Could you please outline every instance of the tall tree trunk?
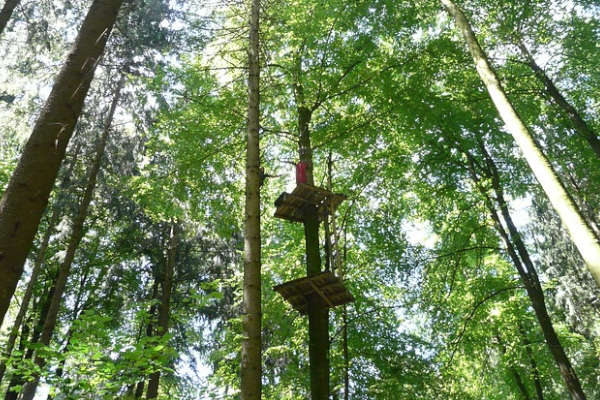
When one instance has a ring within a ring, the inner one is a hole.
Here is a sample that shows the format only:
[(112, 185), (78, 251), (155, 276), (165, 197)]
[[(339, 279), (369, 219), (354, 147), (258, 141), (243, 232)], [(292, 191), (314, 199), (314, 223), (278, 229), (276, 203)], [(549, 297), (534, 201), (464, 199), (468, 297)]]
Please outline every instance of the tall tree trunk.
[[(329, 396), (329, 360), (328, 356), (329, 344), (329, 313), (327, 308), (322, 306), (319, 296), (309, 297), (308, 308), (309, 330), (309, 347), (311, 396), (311, 400), (327, 400)], [(319, 247), (319, 221), (315, 206), (305, 206), (303, 220), (305, 233), (307, 272), (308, 277), (313, 276), (321, 272), (321, 261)], [(307, 164), (307, 184), (314, 185), (312, 147), (311, 149), (309, 124), (311, 119), (311, 110), (300, 104), (298, 110), (299, 144), (299, 159)]]
[(0, 201), (0, 274), (3, 278), (0, 282), (0, 323), (2, 322), (23, 270), (23, 266), (47, 202), (75, 125), (80, 114), (97, 65), (115, 21), (123, 0), (94, 0), (82, 25), (74, 46), (56, 80), (52, 90), (27, 142), (14, 172)]
[[(342, 334), (343, 344), (344, 373), (344, 400), (349, 400), (350, 365), (350, 361), (348, 341), (348, 317), (347, 306), (346, 303), (343, 307), (343, 330)], [(346, 227), (344, 227), (344, 237), (343, 260), (339, 263), (340, 267), (340, 277), (344, 277), (346, 271), (347, 259), (347, 246)]]
[[(530, 396), (526, 386), (523, 381), (517, 369), (514, 365), (509, 365), (508, 368), (513, 379), (518, 388), (521, 395), (524, 400), (531, 400)], [(504, 342), (498, 333), (494, 336), (496, 337), (501, 353), (505, 356), (507, 351)]]
[(12, 15), (14, 10), (21, 0), (6, 0), (3, 7), (0, 11), (0, 34), (1, 36)]
[[(43, 324), (46, 318), (50, 305), (50, 303), (55, 291), (56, 281), (56, 275), (53, 271), (49, 285), (50, 285), (48, 291), (41, 296), (42, 300), (39, 301), (40, 309), (38, 321), (34, 327), (30, 343), (36, 343), (38, 340), (43, 328)], [(16, 374), (12, 375), (4, 400), (17, 400), (20, 391), (13, 391), (9, 388), (16, 386), (21, 386), (25, 383), (25, 379), (22, 375)], [(23, 360), (30, 360), (33, 356), (34, 350), (30, 345), (24, 355)], [(23, 336), (21, 340), (26, 340)]]
[[(146, 326), (146, 337), (152, 336), (153, 332), (153, 320), (155, 316), (157, 305), (153, 302), (149, 310), (149, 318), (148, 322)], [(145, 377), (136, 383), (135, 390), (134, 399), (140, 399), (143, 397), (145, 382)], [(151, 295), (150, 300), (158, 299), (158, 288), (160, 284), (158, 270), (154, 274), (154, 281)], [(140, 324), (140, 332), (138, 336), (138, 340), (140, 339), (142, 334), (143, 324)]]
[(597, 284), (600, 286), (600, 243), (590, 228), (540, 148), (507, 97), (487, 57), (481, 48), (463, 12), (450, 0), (439, 0), (454, 19), (457, 25), (462, 32), (480, 77), (487, 89), (491, 98), (506, 126), (520, 148), (526, 160), (567, 230), (571, 238), (581, 254)]
[[(73, 223), (69, 241), (64, 260), (60, 265), (58, 275), (56, 282), (56, 289), (51, 301), (48, 312), (40, 338), (39, 343), (48, 346), (55, 328), (61, 302), (66, 286), (67, 281), (76, 251), (85, 233), (84, 224), (93, 195), (96, 184), (97, 176), (100, 170), (114, 114), (120, 98), (121, 89), (124, 83), (124, 78), (122, 78), (118, 85), (104, 125), (103, 131), (97, 145), (97, 149), (93, 163), (89, 172), (86, 186), (83, 197)], [(24, 391), (23, 400), (33, 400), (39, 380), (39, 375), (35, 375), (34, 379), (25, 386)], [(41, 355), (36, 355), (35, 363), (42, 368), (45, 362)]]
[[(29, 338), (28, 337), (30, 332), (30, 328), (29, 324), (33, 321), (30, 320), (22, 324), (21, 328), (21, 332), (18, 350), (21, 354), (21, 360), (23, 360), (24, 352), (26, 347), (26, 343)], [(8, 397), (12, 387), (22, 384), (23, 377), (15, 373), (11, 377), (7, 386), (7, 391), (4, 397)], [(18, 393), (14, 393), (15, 399)], [(3, 365), (6, 366), (6, 363)]]
[[(18, 332), (26, 314), (32, 297), (34, 288), (37, 282), (45, 257), (50, 238), (55, 227), (57, 225), (60, 214), (60, 210), (57, 205), (53, 210), (37, 254), (29, 281), (25, 292), (21, 301), (19, 311), (11, 328), (4, 351), (4, 357), (8, 358), (11, 354), (17, 337)], [(70, 181), (70, 176), (75, 164), (79, 150), (79, 146), (76, 146), (73, 155), (73, 159), (64, 175), (64, 179), (61, 185), (62, 189), (66, 189)], [(0, 382), (2, 381), (6, 368), (6, 361), (0, 362)]]
[(537, 63), (523, 42), (519, 42), (518, 46), (530, 67), (538, 78), (545, 86), (546, 92), (569, 118), (579, 135), (586, 140), (598, 158), (600, 158), (600, 141), (597, 135), (584, 120), (579, 113), (566, 99), (560, 92), (553, 82)]
[(534, 357), (533, 352), (531, 348), (531, 343), (523, 326), (519, 322), (519, 330), (522, 337), (523, 344), (525, 348), (531, 368), (536, 392), (537, 400), (544, 400), (542, 382), (541, 384), (541, 379), (537, 365), (537, 363)]
[[(67, 332), (65, 342), (60, 351), (62, 355), (68, 350), (73, 336), (76, 322), (85, 312), (93, 307), (93, 298), (97, 289), (101, 286), (104, 281), (105, 276), (111, 266), (107, 264), (102, 265), (98, 275), (88, 292), (88, 296), (85, 302), (81, 306), (81, 300), (85, 291), (86, 279), (82, 279), (79, 293), (73, 307), (73, 313), (70, 327)], [(62, 358), (57, 368), (56, 369), (55, 376), (57, 380), (61, 378), (64, 373), (66, 358)], [(46, 400), (52, 400), (56, 397), (49, 393)], [(112, 297), (111, 293), (106, 297)]]
[(573, 171), (567, 171), (566, 174), (572, 190), (575, 194), (574, 198), (579, 200), (578, 205), (580, 209), (584, 214), (587, 221), (590, 227), (598, 239), (600, 237), (600, 225), (598, 219), (594, 210), (588, 204), (584, 202), (586, 196), (582, 189), (581, 183), (578, 177), (574, 176)]
[[(33, 267), (31, 275), (17, 315), (9, 333), (3, 356), (8, 359), (12, 353), (20, 327), (27, 313), (32, 296), (34, 288), (37, 282), (41, 269), (51, 234), (58, 221), (59, 214), (57, 210), (54, 210), (50, 219), (49, 225), (45, 233)], [(2, 380), (6, 370), (6, 359), (0, 363), (0, 383)]]
[[(580, 383), (560, 342), (554, 328), (546, 307), (544, 296), (535, 267), (512, 219), (500, 185), (499, 176), (492, 160), (480, 142), (480, 148), (484, 154), (485, 161), (488, 169), (485, 174), (492, 180), (492, 188), (495, 193), (495, 199), (492, 200), (486, 190), (479, 185), (480, 180), (476, 175), (472, 156), (468, 155), (471, 161), (471, 176), (477, 184), (486, 200), (486, 204), (495, 224), (497, 230), (505, 243), (509, 255), (522, 280), (541, 328), (548, 347), (557, 365), (572, 399), (577, 400), (582, 400), (586, 399)], [(502, 220), (498, 214), (496, 207), (500, 209)], [(508, 233), (504, 227), (508, 228)]]
[(243, 287), (243, 336), (241, 358), (241, 399), (246, 400), (260, 400), (262, 389), (261, 381), (262, 375), (261, 348), (261, 257), (260, 216), (260, 151), (259, 138), (260, 100), (259, 29), (260, 5), (258, 0), (251, 0), (249, 23), (248, 74), (248, 105), (245, 204), (244, 280)]
[(136, 399), (141, 399), (143, 396), (145, 382), (146, 381), (142, 380), (137, 383), (135, 392), (134, 397)]
[[(178, 222), (173, 222), (171, 226), (166, 258), (162, 275), (162, 291), (161, 302), (159, 308), (159, 312), (157, 336), (161, 337), (168, 333), (171, 292), (172, 293), (174, 270), (176, 261), (177, 251), (178, 231), (179, 229)], [(147, 398), (148, 400), (157, 398), (160, 376), (160, 371), (156, 371), (150, 375), (147, 392)]]

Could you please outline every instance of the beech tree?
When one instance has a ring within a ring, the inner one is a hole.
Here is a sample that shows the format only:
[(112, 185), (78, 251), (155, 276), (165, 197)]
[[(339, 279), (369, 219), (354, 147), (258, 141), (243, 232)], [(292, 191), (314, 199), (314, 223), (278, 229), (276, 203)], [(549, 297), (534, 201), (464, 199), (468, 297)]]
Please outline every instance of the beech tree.
[(454, 18), (465, 39), (474, 61), (479, 74), (508, 129), (521, 149), (532, 170), (548, 196), (550, 201), (563, 222), (576, 246), (579, 250), (595, 280), (600, 286), (600, 241), (594, 234), (571, 197), (567, 191), (538, 145), (507, 97), (487, 57), (480, 47), (474, 34), (463, 12), (451, 0), (441, 0), (443, 5)]

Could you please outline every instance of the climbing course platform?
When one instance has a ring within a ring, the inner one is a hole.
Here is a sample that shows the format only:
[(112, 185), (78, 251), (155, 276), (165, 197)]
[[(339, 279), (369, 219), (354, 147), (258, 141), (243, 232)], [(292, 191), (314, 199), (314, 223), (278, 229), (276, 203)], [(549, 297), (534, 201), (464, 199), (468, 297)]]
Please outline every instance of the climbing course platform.
[(321, 306), (326, 307), (334, 307), (355, 301), (353, 295), (347, 290), (342, 281), (331, 272), (327, 271), (310, 277), (306, 277), (290, 281), (274, 287), (274, 290), (280, 294), (297, 310), (302, 314), (306, 314), (308, 310), (308, 302), (310, 297), (316, 298), (320, 299)]
[(305, 205), (312, 205), (316, 207), (321, 222), (329, 214), (333, 214), (337, 208), (347, 197), (343, 194), (333, 193), (325, 189), (304, 183), (298, 183), (296, 187), (292, 193), (283, 193), (275, 203), (277, 208), (274, 216), (280, 218), (294, 222), (302, 222)]

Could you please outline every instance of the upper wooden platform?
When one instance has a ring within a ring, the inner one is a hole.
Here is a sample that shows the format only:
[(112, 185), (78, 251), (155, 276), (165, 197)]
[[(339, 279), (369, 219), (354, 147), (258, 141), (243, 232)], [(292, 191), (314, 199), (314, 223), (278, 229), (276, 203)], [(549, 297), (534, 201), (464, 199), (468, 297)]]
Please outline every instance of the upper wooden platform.
[(346, 288), (341, 280), (330, 272), (326, 271), (314, 276), (302, 278), (287, 282), (274, 287), (274, 290), (281, 294), (292, 306), (302, 314), (306, 314), (308, 310), (309, 297), (317, 298), (321, 307), (333, 307), (345, 304), (354, 301), (354, 297)]
[(311, 185), (300, 183), (296, 187), (292, 193), (288, 194), (283, 201), (278, 207), (274, 215), (275, 217), (285, 219), (294, 222), (303, 222), (304, 207), (307, 205), (312, 205), (316, 207), (319, 217), (320, 222), (329, 214), (333, 213), (346, 197), (344, 194), (333, 193), (325, 189)]

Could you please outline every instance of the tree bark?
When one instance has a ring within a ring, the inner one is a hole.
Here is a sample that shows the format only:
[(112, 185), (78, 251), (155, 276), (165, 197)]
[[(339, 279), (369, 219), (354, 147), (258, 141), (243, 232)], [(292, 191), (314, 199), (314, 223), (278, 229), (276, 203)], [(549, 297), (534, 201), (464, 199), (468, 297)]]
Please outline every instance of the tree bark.
[(241, 356), (241, 400), (260, 400), (262, 389), (261, 381), (262, 375), (261, 350), (261, 252), (260, 219), (260, 147), (259, 143), (260, 99), (259, 31), (260, 8), (259, 0), (252, 0), (250, 9), (249, 26), (248, 71), (248, 105), (245, 204), (245, 226), (243, 304), (243, 336)]
[(589, 270), (600, 287), (600, 243), (586, 222), (581, 213), (561, 182), (547, 159), (509, 100), (492, 67), (487, 57), (481, 48), (463, 12), (450, 0), (440, 0), (442, 4), (454, 19), (458, 27), (462, 32), (480, 77), (487, 89), (489, 94), (508, 130), (520, 148), (526, 160), (545, 192), (587, 265)]
[(6, 0), (3, 7), (0, 11), (0, 34), (1, 36), (8, 23), (12, 15), (14, 10), (21, 0)]
[[(529, 400), (531, 399), (528, 391), (516, 367), (512, 365), (509, 365), (508, 368), (518, 389), (524, 400)], [(506, 355), (507, 349), (506, 351), (506, 346), (498, 333), (495, 334), (500, 350), (503, 355)]]
[(569, 118), (579, 135), (586, 140), (598, 158), (600, 158), (600, 141), (597, 135), (589, 126), (574, 107), (567, 100), (560, 92), (553, 82), (537, 63), (523, 42), (519, 42), (518, 46), (530, 67), (536, 76), (545, 86), (546, 92)]
[[(78, 296), (73, 307), (73, 310), (71, 324), (67, 332), (65, 341), (60, 351), (62, 355), (68, 350), (73, 336), (76, 322), (86, 311), (91, 309), (94, 304), (92, 300), (96, 291), (104, 281), (105, 276), (108, 271), (110, 266), (107, 264), (102, 265), (98, 275), (91, 286), (88, 291), (88, 296), (85, 302), (81, 306), (81, 300), (85, 291), (86, 279), (82, 279)], [(56, 369), (55, 374), (56, 379), (59, 380), (64, 373), (66, 361), (66, 358), (63, 358)], [(56, 397), (49, 393), (46, 400), (52, 400)], [(107, 297), (111, 297), (110, 293)], [(70, 397), (68, 393), (66, 397)]]
[(543, 392), (543, 388), (541, 383), (541, 379), (535, 358), (531, 349), (531, 343), (528, 338), (526, 333), (521, 324), (519, 322), (519, 330), (521, 334), (532, 372), (536, 394), (538, 400), (544, 400)]
[[(67, 249), (64, 260), (60, 265), (56, 283), (56, 288), (53, 296), (50, 305), (39, 342), (44, 345), (49, 345), (55, 327), (62, 298), (65, 290), (68, 277), (70, 273), (71, 266), (74, 260), (76, 251), (85, 233), (84, 226), (90, 204), (92, 200), (98, 174), (100, 170), (115, 111), (120, 99), (121, 89), (124, 83), (124, 78), (122, 78), (118, 85), (104, 125), (104, 128), (99, 141), (95, 157), (93, 163), (89, 172), (86, 187), (77, 214), (74, 220)], [(24, 389), (23, 400), (33, 400), (39, 380), (39, 375), (36, 375), (33, 380), (26, 385)], [(40, 355), (36, 355), (35, 363), (41, 367), (46, 363)]]
[(137, 383), (135, 392), (134, 397), (136, 399), (141, 399), (143, 396), (145, 382), (146, 381), (142, 380)]
[[(30, 343), (36, 343), (38, 340), (42, 330), (44, 321), (47, 315), (51, 300), (55, 291), (56, 279), (56, 275), (53, 271), (48, 292), (41, 296), (42, 300), (40, 302), (40, 313), (38, 321), (34, 327)], [(13, 374), (8, 387), (9, 387), (5, 395), (4, 400), (17, 400), (20, 391), (14, 391), (10, 390), (11, 387), (23, 385), (26, 379), (22, 376), (17, 374)], [(23, 360), (29, 360), (33, 357), (34, 349), (30, 346), (25, 353)], [(22, 337), (22, 342), (26, 337)]]
[[(173, 279), (177, 253), (178, 230), (179, 230), (178, 222), (173, 222), (170, 231), (170, 237), (168, 246), (166, 259), (164, 263), (163, 278), (161, 285), (162, 291), (161, 302), (159, 308), (159, 312), (157, 336), (161, 337), (168, 333), (170, 302), (173, 285)], [(147, 398), (148, 400), (157, 398), (160, 376), (160, 371), (156, 371), (150, 375), (147, 391)]]
[[(18, 350), (22, 353), (21, 359), (23, 359), (23, 353), (26, 347), (26, 343), (30, 332), (30, 328), (28, 323), (24, 323), (21, 328), (21, 332)], [(11, 388), (22, 383), (23, 377), (16, 374), (13, 374), (8, 384), (6, 393), (5, 398), (12, 396), (16, 398), (17, 394), (16, 392), (12, 392)], [(6, 364), (3, 365), (6, 366)]]
[[(348, 318), (347, 305), (343, 305), (343, 348), (344, 370), (344, 400), (349, 400), (350, 364), (350, 359), (348, 341)], [(346, 228), (344, 228), (344, 237), (343, 260), (340, 260), (339, 264), (340, 266), (340, 276), (343, 280), (346, 270), (347, 256), (347, 247)], [(337, 244), (337, 238), (336, 241)]]
[[(5, 346), (4, 357), (8, 358), (12, 353), (18, 332), (27, 312), (40, 271), (44, 262), (46, 252), (52, 232), (57, 224), (60, 214), (59, 205), (53, 209), (49, 222), (38, 251), (27, 287), (22, 299), (19, 311), (12, 326)], [(64, 175), (62, 185), (62, 189), (66, 189), (70, 180), (70, 176), (75, 164), (79, 150), (79, 146), (77, 146), (73, 153), (73, 159)], [(2, 381), (6, 368), (6, 361), (0, 363), (0, 382)]]
[[(546, 307), (544, 296), (535, 267), (512, 219), (500, 185), (498, 172), (492, 160), (480, 142), (480, 148), (483, 152), (487, 167), (486, 176), (491, 179), (492, 187), (495, 194), (495, 201), (491, 199), (486, 190), (479, 185), (480, 181), (475, 172), (473, 163), (471, 160), (471, 175), (486, 200), (486, 205), (495, 223), (496, 228), (505, 243), (509, 255), (522, 280), (541, 328), (548, 347), (557, 365), (572, 399), (577, 400), (586, 400), (578, 378), (557, 336)], [(501, 210), (502, 220), (497, 212), (496, 206)], [(503, 227), (502, 219), (508, 231)], [(472, 156), (468, 156), (472, 161)]]
[[(328, 356), (329, 344), (329, 313), (327, 308), (322, 306), (321, 301), (317, 295), (309, 298), (308, 305), (309, 333), (309, 348), (311, 395), (311, 400), (327, 400), (329, 396), (329, 360)], [(321, 272), (321, 261), (319, 247), (319, 222), (317, 212), (314, 206), (305, 207), (303, 220), (305, 233), (307, 270), (307, 276), (313, 276)], [(307, 183), (314, 186), (312, 148), (311, 147), (309, 125), (311, 118), (311, 111), (303, 105), (299, 105), (298, 110), (299, 144), (299, 159), (307, 164)]]
[[(46, 251), (53, 228), (57, 224), (59, 214), (57, 210), (54, 210), (50, 219), (51, 220), (45, 233), (33, 267), (31, 275), (17, 315), (9, 333), (3, 356), (8, 359), (12, 353), (19, 330), (27, 312), (33, 293), (34, 288), (38, 278), (45, 256)], [(6, 370), (6, 361), (2, 361), (0, 364), (0, 383), (2, 380)]]
[(55, 82), (52, 90), (27, 142), (24, 147), (23, 152), (0, 201), (0, 274), (4, 277), (0, 282), (0, 323), (2, 322), (23, 270), (23, 266), (47, 202), (75, 125), (80, 114), (99, 59), (103, 52), (123, 0), (94, 0), (82, 25), (74, 46)]
[[(148, 322), (146, 326), (146, 337), (151, 337), (153, 333), (153, 321), (156, 311), (157, 305), (153, 302), (149, 310), (149, 318)], [(145, 376), (143, 380), (138, 381), (135, 386), (135, 390), (134, 399), (140, 399), (143, 397), (145, 382)], [(154, 281), (152, 289), (152, 293), (150, 299), (151, 301), (158, 298), (159, 277), (158, 270), (154, 274)], [(142, 323), (140, 326), (140, 332), (138, 336), (138, 342), (141, 337), (143, 328)]]

